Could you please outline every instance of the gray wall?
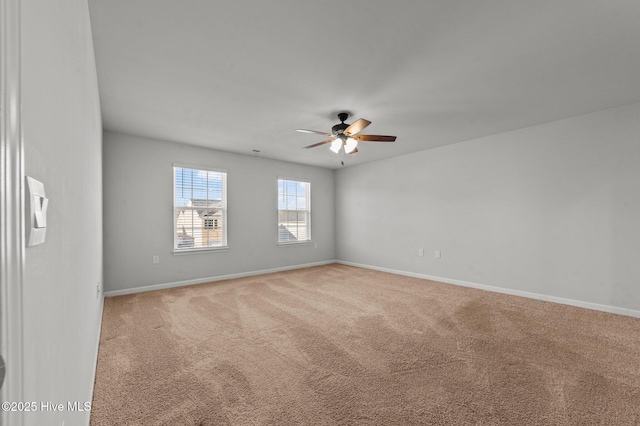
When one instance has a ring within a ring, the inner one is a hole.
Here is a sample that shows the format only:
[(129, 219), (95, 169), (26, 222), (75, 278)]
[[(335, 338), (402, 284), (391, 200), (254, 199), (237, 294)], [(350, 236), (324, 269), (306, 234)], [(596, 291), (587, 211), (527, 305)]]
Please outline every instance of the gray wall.
[[(640, 310), (640, 260), (640, 104), (617, 108), (341, 170), (336, 172), (336, 234), (337, 258), (345, 261), (474, 283), (629, 309)], [(434, 250), (442, 250), (442, 259), (434, 258)], [(425, 257), (418, 257), (418, 248), (425, 249)]]
[(102, 280), (102, 220), (101, 121), (96, 73), (87, 2), (82, 0), (25, 0), (21, 2), (22, 50), (22, 105), (26, 174), (43, 182), (49, 199), (47, 238), (44, 244), (26, 249), (26, 266), (23, 292), (24, 336), (24, 401), (48, 401), (65, 404), (65, 411), (25, 413), (26, 425), (88, 425), (89, 413), (73, 413), (66, 410), (66, 401), (91, 401), (100, 324), (102, 297), (97, 295), (96, 287)]
[[(333, 260), (335, 256), (334, 189), (334, 176), (331, 170), (218, 151), (175, 143), (148, 139), (105, 131), (103, 154), (104, 178), (104, 235), (105, 291), (109, 292), (158, 285), (210, 278)], [(182, 255), (173, 255), (173, 163), (226, 169), (228, 173), (228, 250)], [(311, 180), (312, 240), (318, 244), (277, 247), (277, 176)], [(160, 264), (152, 264), (152, 255), (160, 255)]]

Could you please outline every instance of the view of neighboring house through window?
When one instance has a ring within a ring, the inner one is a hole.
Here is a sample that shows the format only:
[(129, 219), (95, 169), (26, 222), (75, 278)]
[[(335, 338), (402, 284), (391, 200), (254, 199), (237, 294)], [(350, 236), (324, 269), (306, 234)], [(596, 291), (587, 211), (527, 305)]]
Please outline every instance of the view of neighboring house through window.
[(278, 179), (278, 243), (310, 242), (311, 238), (310, 205), (310, 182), (284, 179)]
[(174, 251), (181, 251), (226, 247), (227, 243), (227, 195), (227, 175), (225, 171), (190, 168), (178, 166), (174, 166)]

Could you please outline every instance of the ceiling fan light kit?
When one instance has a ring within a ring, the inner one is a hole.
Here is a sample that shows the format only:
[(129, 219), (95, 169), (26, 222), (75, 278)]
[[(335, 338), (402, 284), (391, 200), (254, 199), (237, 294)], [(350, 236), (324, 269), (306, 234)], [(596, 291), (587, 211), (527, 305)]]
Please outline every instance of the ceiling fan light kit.
[(348, 113), (342, 112), (337, 115), (341, 123), (337, 124), (332, 127), (332, 133), (323, 132), (303, 129), (296, 129), (296, 131), (304, 133), (319, 134), (331, 138), (302, 148), (307, 149), (330, 143), (330, 150), (337, 154), (343, 149), (348, 154), (353, 154), (357, 152), (358, 141), (363, 142), (395, 142), (396, 136), (370, 135), (359, 135), (358, 133), (366, 128), (371, 122), (364, 119), (359, 119), (350, 125), (345, 123), (348, 117)]
[(352, 138), (348, 138), (344, 145), (345, 152), (348, 154), (354, 153), (354, 152), (357, 148), (357, 144), (358, 144), (357, 140), (356, 140)]
[(337, 154), (338, 152), (339, 154), (341, 147), (342, 149), (342, 140), (338, 138), (337, 138), (331, 143), (330, 150)]

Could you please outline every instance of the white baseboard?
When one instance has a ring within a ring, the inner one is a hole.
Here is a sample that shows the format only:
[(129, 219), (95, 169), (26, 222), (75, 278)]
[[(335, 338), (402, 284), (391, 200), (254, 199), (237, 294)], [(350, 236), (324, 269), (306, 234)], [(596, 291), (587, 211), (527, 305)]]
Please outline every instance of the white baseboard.
[(640, 318), (640, 311), (636, 310), (570, 299), (518, 290), (492, 286), (459, 280), (416, 273), (351, 262), (339, 260), (335, 263), (363, 268), (418, 278), (450, 284), (473, 288), (505, 294), (524, 297), (542, 301), (546, 301), (578, 307), (637, 318)]
[(294, 265), (268, 269), (231, 274), (204, 278), (159, 284), (138, 287), (111, 291), (106, 291), (104, 294), (105, 297), (110, 297), (129, 294), (151, 291), (198, 284), (231, 279), (271, 273), (304, 268), (323, 265), (334, 263), (338, 263), (336, 259), (311, 263)]
[[(102, 329), (102, 325), (104, 309), (104, 295), (102, 294), (99, 300), (100, 305), (99, 316), (99, 320), (97, 338), (95, 344), (95, 354), (93, 368), (93, 373), (91, 377), (93, 378), (91, 385), (90, 397), (87, 401), (93, 402), (93, 398), (95, 387), (95, 379), (97, 371), (97, 366), (99, 351), (101, 333)], [(90, 413), (89, 415), (89, 421), (90, 419)]]
[(189, 280), (152, 285), (104, 292), (104, 297), (110, 297), (164, 289), (198, 284), (251, 276), (298, 269), (335, 263), (407, 276), (483, 290), (529, 298), (542, 301), (546, 301), (626, 316), (640, 318), (640, 311), (631, 309), (547, 295), (481, 284), (460, 280), (417, 273), (340, 260), (335, 259), (325, 261), (267, 269)]

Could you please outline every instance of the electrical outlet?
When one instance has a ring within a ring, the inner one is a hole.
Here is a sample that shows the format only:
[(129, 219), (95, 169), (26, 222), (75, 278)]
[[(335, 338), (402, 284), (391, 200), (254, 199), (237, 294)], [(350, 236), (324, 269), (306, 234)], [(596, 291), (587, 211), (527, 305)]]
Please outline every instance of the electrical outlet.
[(160, 260), (159, 255), (153, 255), (152, 258), (152, 263), (155, 264), (159, 264), (160, 262)]
[(100, 282), (98, 281), (96, 289), (96, 298), (99, 299), (100, 293)]
[(435, 258), (441, 258), (441, 252), (440, 250), (436, 250), (435, 253)]
[(422, 257), (423, 255), (424, 257), (424, 249), (420, 248), (418, 251), (418, 255)]

